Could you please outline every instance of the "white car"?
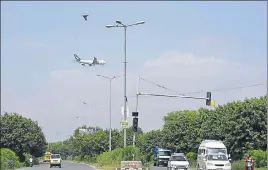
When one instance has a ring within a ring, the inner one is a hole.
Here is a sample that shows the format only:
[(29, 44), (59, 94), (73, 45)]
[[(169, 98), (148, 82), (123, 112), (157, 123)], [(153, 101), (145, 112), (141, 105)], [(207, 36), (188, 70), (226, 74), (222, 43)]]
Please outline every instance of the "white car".
[(60, 154), (51, 154), (50, 159), (50, 168), (54, 166), (59, 166), (57, 167), (61, 168), (61, 164), (62, 160)]
[(222, 154), (209, 154), (211, 155), (207, 155), (205, 159), (204, 157), (204, 162), (205, 166), (201, 168), (204, 170), (231, 170), (231, 164), (228, 159), (226, 155)]
[(171, 156), (169, 162), (168, 160), (167, 170), (189, 170), (190, 166), (188, 161), (185, 155), (181, 154), (175, 154)]

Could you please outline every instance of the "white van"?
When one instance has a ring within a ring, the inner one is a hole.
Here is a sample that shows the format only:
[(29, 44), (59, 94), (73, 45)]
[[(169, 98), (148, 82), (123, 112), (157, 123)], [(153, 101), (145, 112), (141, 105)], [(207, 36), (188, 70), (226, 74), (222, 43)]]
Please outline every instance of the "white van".
[(228, 156), (226, 146), (224, 145), (222, 141), (212, 140), (203, 140), (198, 149), (197, 164), (197, 169), (200, 170), (231, 170), (231, 162), (230, 164), (231, 159), (229, 159), (230, 157), (230, 153)]

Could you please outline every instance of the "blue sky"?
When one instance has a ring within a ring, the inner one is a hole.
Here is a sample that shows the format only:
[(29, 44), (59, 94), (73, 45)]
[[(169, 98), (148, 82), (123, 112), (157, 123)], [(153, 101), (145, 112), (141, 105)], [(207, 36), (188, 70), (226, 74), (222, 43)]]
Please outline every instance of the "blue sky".
[[(72, 62), (74, 53), (78, 54), (81, 58), (90, 59), (95, 56), (107, 62), (105, 69), (115, 72), (123, 72), (123, 29), (114, 28), (108, 29), (104, 25), (114, 24), (116, 20), (120, 20), (124, 23), (133, 23), (137, 21), (144, 20), (146, 24), (129, 28), (127, 34), (127, 43), (128, 67), (130, 71), (134, 72), (140, 68), (146, 61), (155, 59), (164, 53), (171, 51), (175, 51), (183, 53), (190, 53), (200, 56), (212, 56), (224, 60), (232, 61), (246, 65), (257, 65), (266, 70), (267, 56), (267, 15), (266, 2), (163, 2), (106, 2), (50, 2), (2, 2), (1, 17), (1, 52), (2, 68), (1, 73), (2, 85), (8, 87), (21, 98), (25, 95), (33, 95), (43, 87), (47, 82), (51, 73), (56, 70), (67, 70), (81, 67)], [(89, 13), (88, 21), (84, 21), (80, 14)], [(252, 84), (261, 82), (252, 82)], [(190, 89), (187, 91), (196, 91)]]

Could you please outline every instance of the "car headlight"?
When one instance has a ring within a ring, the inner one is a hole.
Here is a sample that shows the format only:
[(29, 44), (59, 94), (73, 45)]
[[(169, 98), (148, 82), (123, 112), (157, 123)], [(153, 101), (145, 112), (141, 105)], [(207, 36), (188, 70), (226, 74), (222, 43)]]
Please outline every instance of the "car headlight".
[(176, 168), (176, 165), (171, 165), (172, 168)]
[(211, 163), (207, 163), (207, 166), (213, 166), (213, 164)]
[(231, 163), (228, 163), (224, 166), (231, 166)]

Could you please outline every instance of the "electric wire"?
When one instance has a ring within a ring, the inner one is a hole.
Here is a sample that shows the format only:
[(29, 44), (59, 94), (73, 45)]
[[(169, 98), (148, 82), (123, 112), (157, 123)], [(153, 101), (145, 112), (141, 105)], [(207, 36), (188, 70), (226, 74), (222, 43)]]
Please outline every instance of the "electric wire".
[[(208, 91), (203, 91), (205, 90), (201, 91), (191, 92), (183, 93), (183, 94), (176, 91), (168, 88), (162, 85), (160, 85), (156, 83), (149, 80), (147, 80), (143, 78), (140, 77), (140, 79), (147, 82), (155, 85), (159, 87), (175, 93), (179, 95), (185, 96), (183, 95), (188, 94), (194, 94), (206, 92)], [(211, 92), (218, 92), (225, 91), (234, 90), (248, 88), (260, 86), (262, 86), (268, 83), (258, 83), (260, 84), (256, 84), (245, 86), (232, 87), (228, 88), (222, 89), (208, 90)]]

